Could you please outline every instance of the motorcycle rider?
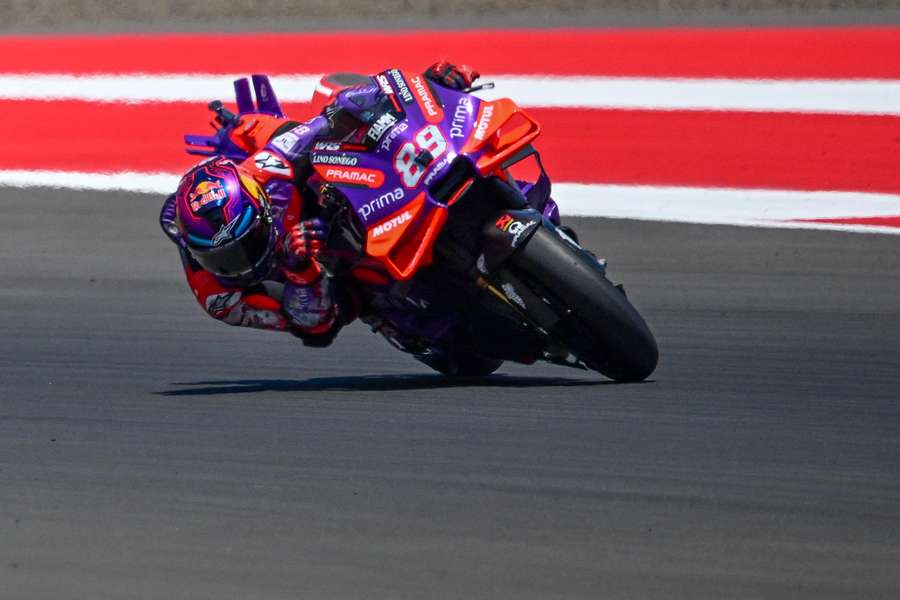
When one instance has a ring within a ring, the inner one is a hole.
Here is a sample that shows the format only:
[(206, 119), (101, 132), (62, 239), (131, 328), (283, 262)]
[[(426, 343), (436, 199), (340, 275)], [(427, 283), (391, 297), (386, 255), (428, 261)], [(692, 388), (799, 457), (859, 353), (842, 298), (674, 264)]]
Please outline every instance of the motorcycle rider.
[[(166, 199), (159, 218), (162, 229), (179, 248), (186, 279), (198, 302), (212, 317), (232, 325), (291, 332), (310, 346), (328, 346), (342, 327), (355, 319), (360, 309), (350, 281), (336, 281), (324, 274), (315, 259), (325, 250), (326, 224), (319, 218), (321, 209), (315, 195), (329, 193), (328, 183), (315, 190), (308, 184), (313, 174), (309, 156), (316, 140), (353, 139), (365, 135), (365, 130), (350, 112), (375, 101), (380, 89), (373, 83), (342, 90), (321, 114), (303, 123), (260, 113), (243, 114), (240, 120), (220, 108), (214, 149), (219, 154), (191, 168), (181, 180), (175, 193)], [(433, 83), (457, 90), (468, 89), (479, 74), (465, 65), (456, 66), (442, 60), (424, 72)]]

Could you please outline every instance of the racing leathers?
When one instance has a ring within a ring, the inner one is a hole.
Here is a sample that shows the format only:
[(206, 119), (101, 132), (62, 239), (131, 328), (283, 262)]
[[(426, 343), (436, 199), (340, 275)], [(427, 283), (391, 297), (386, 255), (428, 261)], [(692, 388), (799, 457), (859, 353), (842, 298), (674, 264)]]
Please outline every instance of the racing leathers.
[[(276, 241), (268, 274), (257, 281), (241, 281), (209, 273), (192, 257), (176, 223), (175, 195), (170, 196), (164, 203), (160, 217), (161, 229), (178, 245), (187, 281), (198, 302), (211, 317), (232, 325), (291, 332), (310, 346), (325, 346), (331, 343), (342, 326), (352, 321), (358, 315), (358, 301), (351, 281), (337, 281), (325, 275), (314, 258), (325, 238), (324, 224), (316, 218), (322, 209), (316, 199), (327, 187), (313, 169), (316, 143), (340, 141), (350, 144), (362, 142), (368, 127), (369, 114), (382, 98), (375, 82), (342, 90), (319, 115), (303, 123), (260, 113), (243, 114), (238, 123), (224, 124), (217, 137), (220, 141), (217, 151), (236, 162), (259, 183), (268, 196)], [(424, 74), (437, 84), (458, 89), (469, 86), (478, 74), (464, 66), (458, 68), (443, 61), (433, 66)]]

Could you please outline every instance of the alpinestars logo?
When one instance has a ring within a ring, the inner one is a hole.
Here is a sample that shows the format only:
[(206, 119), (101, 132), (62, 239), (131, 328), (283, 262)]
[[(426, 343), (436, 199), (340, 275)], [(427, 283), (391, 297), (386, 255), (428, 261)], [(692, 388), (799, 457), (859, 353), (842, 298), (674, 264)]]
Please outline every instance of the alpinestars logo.
[(211, 241), (214, 246), (218, 246), (224, 242), (233, 238), (232, 232), (239, 220), (239, 218), (235, 218), (230, 222), (221, 226), (220, 230), (213, 236)]
[(277, 156), (267, 151), (258, 152), (254, 157), (254, 162), (257, 168), (261, 170), (287, 176), (291, 176), (291, 168)]
[(207, 297), (205, 304), (208, 312), (215, 317), (220, 318), (229, 312), (241, 299), (241, 292), (224, 292), (216, 294)]
[(404, 212), (377, 226), (372, 231), (371, 236), (373, 239), (379, 237), (384, 234), (389, 232), (402, 224), (411, 220), (412, 216), (409, 211), (404, 211)]

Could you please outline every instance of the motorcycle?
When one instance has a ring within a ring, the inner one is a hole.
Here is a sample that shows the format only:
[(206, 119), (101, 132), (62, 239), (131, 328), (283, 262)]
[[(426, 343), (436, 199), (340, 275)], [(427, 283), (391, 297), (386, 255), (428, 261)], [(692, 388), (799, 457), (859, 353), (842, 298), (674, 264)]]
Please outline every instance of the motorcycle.
[[(616, 381), (642, 381), (655, 370), (659, 353), (652, 333), (621, 287), (607, 279), (606, 263), (581, 246), (574, 231), (560, 224), (558, 207), (550, 196), (551, 182), (533, 145), (541, 130), (539, 123), (510, 99), (484, 100), (473, 94), (491, 84), (456, 91), (432, 84), (425, 76), (389, 69), (371, 77), (348, 75), (325, 76), (312, 103), (330, 118), (338, 118), (335, 98), (345, 89), (340, 125), (332, 123), (334, 135), (316, 142), (310, 157), (315, 174), (309, 185), (317, 188), (322, 218), (329, 223), (328, 253), (319, 262), (330, 277), (351, 277), (364, 302), (360, 319), (394, 346), (443, 374), (477, 376), (489, 375), (507, 361), (531, 364), (538, 360), (597, 371)], [(252, 77), (260, 111), (282, 115), (266, 76)], [(346, 102), (355, 86), (379, 86), (375, 105)], [(253, 108), (246, 79), (235, 83), (239, 110)], [(185, 136), (189, 145), (209, 144), (209, 138)], [(210, 106), (228, 119), (228, 111), (216, 102)]]

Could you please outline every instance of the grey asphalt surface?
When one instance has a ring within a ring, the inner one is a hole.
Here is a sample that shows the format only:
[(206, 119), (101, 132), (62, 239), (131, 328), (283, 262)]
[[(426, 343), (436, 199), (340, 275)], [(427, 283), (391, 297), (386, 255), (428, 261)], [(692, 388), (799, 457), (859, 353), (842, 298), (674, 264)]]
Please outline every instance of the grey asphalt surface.
[(155, 221), (160, 198), (148, 195), (0, 189), (0, 332), (0, 599), (248, 598), (898, 598), (900, 582), (900, 237), (598, 220), (573, 220), (588, 245), (609, 258), (612, 276), (623, 282), (659, 337), (661, 364), (651, 383), (609, 385), (601, 376), (552, 366), (510, 367), (484, 381), (442, 379), (357, 325), (347, 330), (330, 350), (306, 349), (286, 335), (237, 329), (212, 321), (200, 311), (183, 280), (174, 248), (159, 234)]
[(258, 31), (275, 32), (347, 30), (447, 29), (563, 27), (619, 28), (672, 27), (739, 27), (849, 25), (887, 25), (900, 23), (900, 0), (830, 0), (826, 2), (803, 0), (453, 0), (391, 0), (376, 2), (365, 0), (269, 0), (264, 2), (236, 3), (230, 0), (209, 0), (202, 2), (157, 1), (152, 3), (130, 0), (8, 0), (0, 5), (0, 34), (45, 34), (180, 32), (235, 32)]

